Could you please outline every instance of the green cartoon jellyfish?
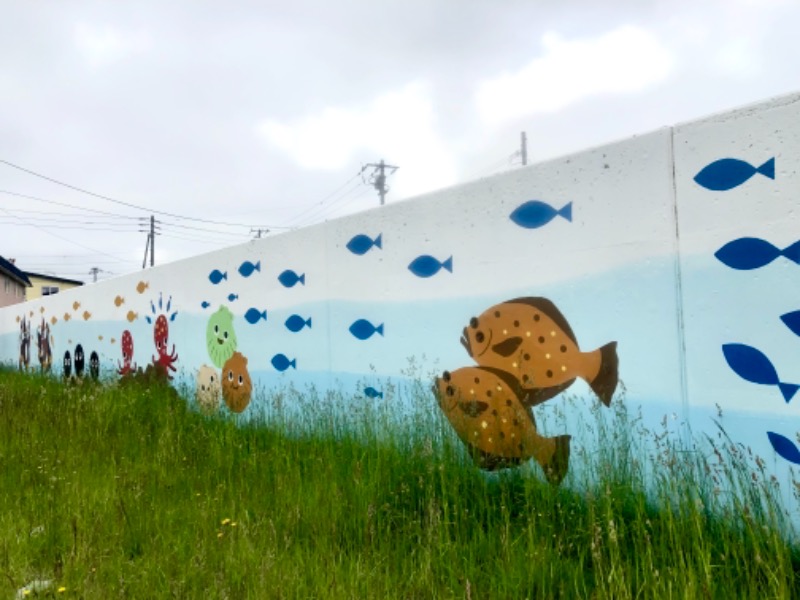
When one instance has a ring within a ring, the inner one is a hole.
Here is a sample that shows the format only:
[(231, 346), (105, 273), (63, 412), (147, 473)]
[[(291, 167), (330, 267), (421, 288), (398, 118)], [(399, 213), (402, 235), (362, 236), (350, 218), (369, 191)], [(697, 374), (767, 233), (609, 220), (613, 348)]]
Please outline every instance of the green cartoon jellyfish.
[(225, 306), (221, 306), (209, 319), (207, 330), (207, 345), (209, 356), (214, 364), (218, 368), (222, 368), (226, 361), (233, 355), (237, 348), (237, 341), (233, 326), (233, 315), (229, 309)]

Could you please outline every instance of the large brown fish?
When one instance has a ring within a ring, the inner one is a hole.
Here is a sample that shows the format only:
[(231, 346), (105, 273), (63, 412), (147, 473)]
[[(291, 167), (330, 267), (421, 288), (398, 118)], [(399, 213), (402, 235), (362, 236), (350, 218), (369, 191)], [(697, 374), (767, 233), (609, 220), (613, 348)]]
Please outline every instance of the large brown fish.
[(461, 341), (470, 356), (482, 367), (490, 367), (506, 371), (518, 379), (524, 389), (531, 393), (524, 400), (527, 405), (532, 406), (551, 398), (571, 385), (577, 377), (584, 379), (605, 405), (609, 405), (618, 382), (618, 360), (615, 341), (591, 352), (582, 352), (568, 322), (551, 301), (540, 297), (527, 297), (508, 301), (491, 307), (478, 317), (473, 317), (464, 329)]
[(516, 466), (533, 457), (543, 468), (546, 476), (551, 483), (558, 484), (567, 472), (570, 448), (570, 435), (565, 435), (549, 438), (539, 435), (531, 410), (523, 405), (520, 396), (525, 393), (511, 375), (499, 370), (485, 367), (465, 367), (452, 372), (445, 371), (441, 378), (436, 379), (435, 390), (440, 407), (459, 437), (469, 448), (478, 466), (487, 470)]

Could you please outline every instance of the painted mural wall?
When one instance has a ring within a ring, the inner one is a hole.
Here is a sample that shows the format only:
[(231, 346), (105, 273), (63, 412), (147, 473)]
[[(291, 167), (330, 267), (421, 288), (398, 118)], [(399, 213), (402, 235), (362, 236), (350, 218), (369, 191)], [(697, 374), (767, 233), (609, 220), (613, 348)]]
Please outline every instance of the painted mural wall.
[(30, 369), (45, 368), (60, 377), (162, 377), (197, 390), (195, 400), (206, 409), (257, 415), (266, 396), (287, 386), (332, 389), (368, 401), (401, 401), (404, 387), (421, 378), (446, 419), (483, 469), (510, 467), (534, 460), (551, 482), (560, 482), (569, 468), (570, 447), (584, 442), (546, 424), (547, 411), (568, 393), (600, 407), (622, 401), (649, 420), (690, 425), (692, 432), (710, 431), (721, 408), (729, 435), (769, 461), (770, 470), (783, 479), (800, 456), (796, 443), (800, 344), (800, 248), (796, 193), (800, 160), (800, 94), (633, 138), (326, 223), (84, 287), (0, 311), (0, 360)]

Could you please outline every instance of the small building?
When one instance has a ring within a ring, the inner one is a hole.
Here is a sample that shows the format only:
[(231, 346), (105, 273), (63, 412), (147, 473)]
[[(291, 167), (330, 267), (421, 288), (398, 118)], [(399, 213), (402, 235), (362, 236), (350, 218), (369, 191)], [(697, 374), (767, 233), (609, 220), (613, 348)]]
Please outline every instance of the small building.
[(26, 290), (32, 285), (27, 275), (15, 266), (13, 259), (7, 260), (0, 256), (0, 307), (8, 306), (26, 301)]
[(26, 300), (33, 300), (45, 296), (56, 294), (65, 290), (84, 285), (84, 282), (76, 280), (69, 279), (43, 274), (28, 271), (24, 273), (29, 279), (32, 287), (27, 291)]

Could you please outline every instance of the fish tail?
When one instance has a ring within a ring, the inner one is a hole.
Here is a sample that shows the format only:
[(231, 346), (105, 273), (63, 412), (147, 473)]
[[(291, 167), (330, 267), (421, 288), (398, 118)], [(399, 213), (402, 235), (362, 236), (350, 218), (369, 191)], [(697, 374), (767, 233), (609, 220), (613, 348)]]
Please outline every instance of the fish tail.
[(780, 382), (777, 384), (786, 402), (789, 403), (800, 387), (799, 385), (793, 384)]
[(797, 264), (800, 264), (800, 239), (798, 241), (789, 246), (781, 251), (781, 255)]
[(551, 459), (547, 465), (543, 465), (544, 472), (548, 482), (554, 485), (559, 485), (564, 478), (569, 468), (570, 448), (571, 435), (560, 435), (555, 438), (555, 450)]
[(376, 332), (380, 334), (382, 337), (384, 334), (384, 324), (382, 323), (376, 328)]
[(451, 256), (442, 263), (442, 267), (446, 269), (447, 271), (452, 273), (453, 271), (453, 257)]
[(310, 329), (312, 326), (312, 319), (313, 318), (309, 317), (306, 322), (306, 324)]
[(227, 279), (227, 271), (222, 274), (222, 279), (228, 280)]
[(565, 219), (570, 222), (572, 221), (572, 202), (568, 202), (562, 209), (558, 211), (558, 215), (559, 215)]
[(267, 311), (265, 310), (261, 313), (261, 316), (266, 322), (267, 318)]
[(589, 383), (591, 388), (600, 399), (604, 405), (609, 406), (618, 383), (618, 364), (619, 362), (616, 350), (617, 342), (610, 342), (599, 349), (600, 355), (600, 368), (596, 377)]
[(260, 272), (260, 259), (254, 266), (254, 270)]
[(298, 279), (299, 280), (301, 284), (305, 285), (305, 273), (304, 273), (300, 275)]
[(377, 248), (382, 249), (382, 234), (379, 234), (375, 239), (373, 243)]
[(290, 361), (288, 366), (292, 367), (292, 368), (296, 369), (296, 359), (294, 359)]
[(383, 398), (383, 392), (377, 392), (376, 394), (376, 398), (384, 399)]
[(774, 157), (768, 160), (757, 168), (757, 172), (769, 178), (774, 180), (775, 176), (775, 162)]

